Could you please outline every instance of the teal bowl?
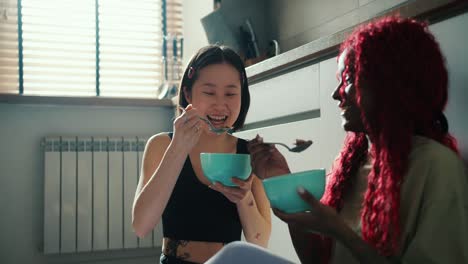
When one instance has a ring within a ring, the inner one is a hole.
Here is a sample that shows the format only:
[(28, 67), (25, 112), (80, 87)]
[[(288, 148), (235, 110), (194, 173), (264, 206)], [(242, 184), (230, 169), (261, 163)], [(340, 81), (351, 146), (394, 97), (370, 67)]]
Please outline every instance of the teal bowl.
[(252, 170), (250, 163), (250, 155), (248, 154), (217, 153), (200, 153), (201, 166), (204, 174), (208, 179), (212, 183), (219, 182), (226, 186), (235, 187), (239, 186), (230, 181), (233, 176), (242, 180), (246, 180), (250, 175)]
[(301, 198), (297, 192), (297, 188), (301, 186), (313, 195), (317, 199), (321, 199), (325, 188), (325, 169), (315, 169), (306, 171), (283, 175), (266, 179), (262, 181), (266, 194), (270, 201), (271, 207), (279, 209), (284, 212), (289, 213), (293, 213), (302, 212), (310, 210), (310, 206)]

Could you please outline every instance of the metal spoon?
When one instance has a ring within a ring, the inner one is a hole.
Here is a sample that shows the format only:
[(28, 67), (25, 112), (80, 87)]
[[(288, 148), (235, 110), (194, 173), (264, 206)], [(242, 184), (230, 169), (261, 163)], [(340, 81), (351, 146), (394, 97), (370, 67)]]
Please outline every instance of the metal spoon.
[(280, 145), (286, 148), (291, 152), (299, 153), (305, 150), (314, 143), (312, 142), (314, 141), (308, 140), (309, 141), (298, 140), (295, 147), (290, 147), (283, 143), (277, 142), (266, 142), (263, 144), (271, 144)]
[[(233, 127), (229, 127), (217, 128), (207, 119), (203, 117), (199, 116), (198, 116), (200, 120), (201, 120), (208, 124), (209, 126), (210, 131), (211, 131), (217, 134), (218, 135), (223, 134), (221, 133), (229, 132), (233, 131)], [(179, 106), (179, 107), (185, 114), (185, 110), (184, 108)]]
[(200, 119), (209, 125), (209, 130), (219, 135), (220, 134), (222, 134), (226, 132), (232, 131), (233, 127), (229, 127), (217, 128), (207, 119), (203, 117), (199, 116)]

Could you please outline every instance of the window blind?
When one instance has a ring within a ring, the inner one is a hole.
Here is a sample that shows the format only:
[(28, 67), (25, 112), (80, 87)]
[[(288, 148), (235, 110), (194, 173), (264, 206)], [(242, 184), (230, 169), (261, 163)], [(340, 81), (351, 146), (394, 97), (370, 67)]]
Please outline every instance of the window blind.
[[(79, 0), (0, 0), (2, 10), (8, 9), (8, 21), (1, 16), (0, 66), (2, 70), (0, 77), (0, 93), (18, 93), (23, 79), (23, 93), (27, 95), (70, 96), (142, 97), (153, 98), (157, 97), (157, 89), (161, 82), (162, 49), (164, 34), (182, 35), (182, 0)], [(20, 21), (22, 34), (18, 34), (18, 17)], [(18, 1), (21, 8), (16, 7)], [(23, 57), (19, 59), (21, 50)], [(165, 23), (166, 31), (162, 30)]]
[(18, 72), (19, 67), (18, 64), (18, 31), (17, 0), (0, 0), (0, 93), (6, 93), (11, 94), (18, 93), (19, 89)]
[(100, 87), (101, 95), (106, 96), (139, 97), (156, 97), (156, 88), (160, 83), (160, 73), (163, 35), (162, 26), (163, 15), (161, 1), (138, 0), (133, 1), (99, 0), (99, 36), (100, 40), (99, 47)]
[(183, 34), (183, 25), (182, 14), (183, 16), (182, 9), (183, 11), (182, 4), (182, 0), (169, 0), (167, 4), (167, 30), (168, 34), (174, 36), (174, 35), (179, 36)]
[(79, 96), (94, 95), (96, 90), (95, 63), (96, 55), (95, 0), (22, 0), (23, 61), (24, 94), (31, 95), (50, 95)]

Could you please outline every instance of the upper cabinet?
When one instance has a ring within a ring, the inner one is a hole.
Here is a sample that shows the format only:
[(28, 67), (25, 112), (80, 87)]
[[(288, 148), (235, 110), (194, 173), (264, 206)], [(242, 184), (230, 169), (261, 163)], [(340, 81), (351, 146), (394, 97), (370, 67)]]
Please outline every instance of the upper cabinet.
[(260, 82), (255, 83), (250, 85), (250, 89), (252, 94), (250, 110), (246, 120), (246, 124), (250, 124), (308, 112), (320, 110), (319, 101), (319, 66), (315, 64), (293, 70), (285, 74), (278, 75)]
[(361, 23), (382, 15), (393, 13), (397, 13), (403, 16), (415, 16), (426, 19), (435, 20), (442, 18), (449, 12), (453, 12), (463, 7), (465, 1), (449, 0), (437, 0), (433, 1), (419, 0), (318, 0), (311, 1), (307, 0), (258, 0), (254, 1), (246, 0), (224, 0), (215, 2), (219, 3), (215, 10), (201, 19), (202, 24), (209, 43), (219, 43), (233, 47), (244, 59), (246, 66), (255, 65), (283, 53), (299, 48), (311, 42), (325, 42), (324, 46), (330, 47), (337, 43), (334, 39), (322, 41), (340, 32), (345, 32)]

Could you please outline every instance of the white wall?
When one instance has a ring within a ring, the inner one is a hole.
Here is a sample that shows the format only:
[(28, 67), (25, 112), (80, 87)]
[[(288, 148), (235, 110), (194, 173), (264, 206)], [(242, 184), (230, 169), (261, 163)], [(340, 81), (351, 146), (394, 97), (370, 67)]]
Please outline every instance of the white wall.
[(468, 165), (468, 75), (468, 50), (467, 52), (468, 34), (466, 29), (468, 26), (468, 13), (465, 13), (449, 20), (430, 26), (431, 31), (434, 33), (446, 58), (449, 75), (449, 101), (445, 112), (446, 112), (449, 123), (449, 130), (457, 137), (459, 145), (460, 151), (466, 164)]
[(90, 254), (51, 256), (44, 256), (41, 252), (43, 240), (43, 209), (44, 205), (43, 156), (40, 144), (42, 138), (49, 135), (99, 135), (103, 136), (142, 135), (151, 135), (159, 132), (172, 130), (171, 121), (173, 110), (169, 108), (131, 107), (50, 106), (40, 105), (0, 104), (0, 245), (0, 263), (4, 264), (15, 263), (107, 263), (156, 263), (159, 254), (158, 250), (131, 250), (96, 253), (97, 257), (90, 258)]
[[(336, 59), (332, 58), (317, 64), (308, 66), (289, 73), (285, 76), (278, 76), (251, 86), (252, 105), (247, 120), (247, 124), (254, 122), (267, 122), (273, 118), (269, 113), (275, 113), (278, 117), (300, 111), (304, 112), (317, 110), (321, 111), (318, 117), (309, 119), (244, 131), (237, 134), (241, 138), (252, 139), (257, 134), (261, 135), (265, 142), (283, 142), (291, 146), (298, 138), (314, 141), (313, 145), (305, 151), (300, 153), (291, 153), (280, 147), (278, 148), (286, 158), (292, 172), (321, 168), (325, 168), (327, 173), (334, 158), (340, 149), (345, 134), (341, 126), (341, 120), (337, 105), (331, 98), (331, 94), (337, 83), (335, 75), (337, 65)], [(298, 264), (299, 261), (291, 242), (287, 225), (278, 218), (272, 214), (272, 232), (268, 249)], [(278, 88), (288, 92), (278, 97)], [(268, 91), (276, 92), (276, 96), (268, 95)]]
[(199, 50), (202, 47), (208, 44), (208, 41), (205, 32), (201, 23), (200, 19), (213, 11), (213, 0), (183, 0), (183, 13), (184, 27), (183, 31), (184, 39), (184, 51), (183, 65), (185, 66), (188, 62), (193, 54)]

